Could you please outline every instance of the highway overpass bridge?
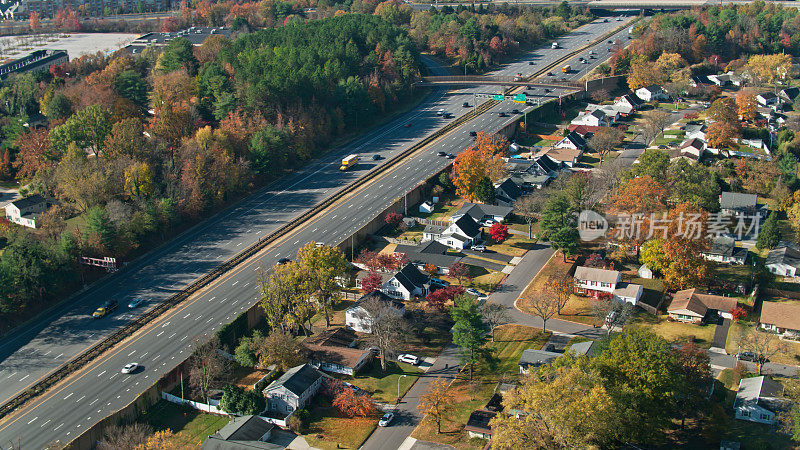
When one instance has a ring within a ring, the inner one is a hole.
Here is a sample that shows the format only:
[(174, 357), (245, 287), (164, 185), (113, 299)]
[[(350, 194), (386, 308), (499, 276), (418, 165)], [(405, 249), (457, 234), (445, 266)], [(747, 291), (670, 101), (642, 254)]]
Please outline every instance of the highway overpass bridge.
[(585, 83), (570, 81), (527, 81), (521, 80), (517, 77), (487, 76), (427, 76), (422, 78), (422, 80), (414, 85), (424, 86), (459, 85), (457, 86), (475, 85), (516, 86), (529, 86), (537, 88), (563, 89), (572, 91), (585, 89)]

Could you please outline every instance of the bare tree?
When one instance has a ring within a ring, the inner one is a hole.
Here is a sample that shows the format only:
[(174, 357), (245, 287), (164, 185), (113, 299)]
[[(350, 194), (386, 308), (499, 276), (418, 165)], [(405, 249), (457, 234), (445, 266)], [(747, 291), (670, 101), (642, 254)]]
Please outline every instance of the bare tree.
[(481, 309), (481, 314), (484, 320), (490, 329), (492, 342), (494, 342), (494, 331), (497, 326), (507, 323), (510, 319), (510, 315), (509, 315), (506, 307), (496, 303), (485, 302)]
[(150, 435), (154, 434), (151, 426), (143, 423), (135, 422), (128, 425), (112, 425), (104, 429), (104, 437), (99, 443), (98, 447), (103, 450), (135, 450), (143, 447), (146, 443)]
[(598, 103), (609, 99), (610, 98), (610, 94), (608, 90), (603, 88), (594, 91), (590, 93), (590, 97), (593, 101)]
[(387, 354), (392, 354), (400, 348), (405, 342), (410, 328), (400, 309), (396, 308), (392, 302), (383, 301), (377, 298), (369, 298), (361, 305), (368, 315), (365, 319), (369, 323), (371, 333), (366, 340), (368, 344), (377, 347), (380, 354), (382, 371), (386, 371), (386, 360)]
[(616, 327), (621, 327), (627, 322), (633, 312), (633, 308), (631, 304), (627, 302), (610, 300), (597, 300), (592, 306), (592, 310), (595, 317), (602, 323), (608, 334)]
[(594, 191), (600, 195), (606, 194), (611, 195), (619, 184), (620, 182), (622, 172), (626, 167), (626, 161), (619, 158), (615, 158), (603, 164), (596, 170), (592, 172), (591, 182), (598, 184)]
[(189, 360), (189, 384), (193, 389), (195, 393), (207, 401), (209, 390), (222, 384), (229, 372), (229, 365), (227, 360), (221, 356), (219, 352), (220, 346), (219, 338), (213, 334), (201, 334), (193, 338), (191, 346), (193, 353)]
[(602, 164), (604, 157), (620, 145), (623, 141), (624, 137), (624, 133), (617, 128), (609, 127), (600, 127), (589, 140), (587, 144), (593, 150), (598, 153), (600, 160), (600, 164)]
[(572, 278), (552, 276), (545, 281), (545, 288), (553, 297), (557, 305), (557, 313), (559, 314), (573, 293), (574, 283)]
[(514, 212), (525, 220), (528, 226), (529, 232), (529, 240), (532, 236), (532, 223), (539, 217), (548, 196), (544, 192), (536, 191), (517, 200), (514, 205)]
[(774, 334), (762, 332), (754, 329), (749, 331), (742, 330), (737, 342), (742, 350), (753, 353), (755, 357), (755, 361), (758, 368), (758, 374), (761, 375), (763, 364), (776, 355), (788, 352), (788, 345)]
[(528, 304), (533, 311), (535, 315), (540, 317), (543, 322), (543, 332), (546, 332), (546, 322), (558, 313), (559, 309), (558, 303), (554, 297), (548, 293), (539, 291), (541, 292), (533, 292)]
[[(672, 123), (672, 118), (670, 113), (664, 109), (656, 108), (656, 109), (649, 111), (644, 114), (644, 121), (642, 134), (646, 139), (645, 144), (647, 145), (660, 134)], [(645, 129), (649, 133), (645, 134)]]

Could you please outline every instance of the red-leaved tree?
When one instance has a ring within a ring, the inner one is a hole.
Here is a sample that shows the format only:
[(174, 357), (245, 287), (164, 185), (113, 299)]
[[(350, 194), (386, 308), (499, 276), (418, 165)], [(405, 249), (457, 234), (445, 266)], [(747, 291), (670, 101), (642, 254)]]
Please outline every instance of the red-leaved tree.
[(469, 268), (466, 264), (459, 262), (454, 262), (449, 268), (448, 276), (458, 279), (459, 285), (463, 285), (465, 280), (471, 279)]
[(429, 306), (441, 310), (445, 309), (446, 304), (451, 301), (456, 297), (464, 293), (464, 287), (456, 285), (451, 285), (428, 294), (426, 301)]
[(397, 226), (401, 222), (403, 217), (401, 214), (397, 213), (387, 213), (385, 217), (385, 222), (390, 225), (393, 226)]
[(497, 242), (502, 242), (507, 239), (510, 235), (507, 226), (503, 224), (495, 222), (489, 230), (489, 235)]
[(345, 415), (349, 417), (366, 417), (371, 415), (377, 411), (371, 399), (368, 395), (357, 393), (352, 388), (346, 388), (340, 390), (332, 402), (332, 405)]
[(382, 282), (382, 277), (377, 272), (371, 271), (361, 280), (361, 289), (363, 293), (367, 294), (377, 290), (381, 288)]
[(739, 320), (747, 315), (747, 312), (743, 307), (739, 306), (735, 306), (737, 307), (731, 309), (728, 311), (731, 315), (734, 322), (738, 322)]

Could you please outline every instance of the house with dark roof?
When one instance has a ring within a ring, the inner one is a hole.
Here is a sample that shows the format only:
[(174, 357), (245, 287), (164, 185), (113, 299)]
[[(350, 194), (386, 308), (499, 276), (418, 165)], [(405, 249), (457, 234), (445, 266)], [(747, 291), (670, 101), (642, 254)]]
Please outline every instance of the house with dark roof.
[(584, 150), (587, 145), (586, 141), (578, 134), (574, 132), (570, 132), (564, 138), (557, 142), (554, 146), (556, 148), (562, 148), (580, 150)]
[(708, 250), (700, 253), (703, 258), (710, 261), (727, 264), (736, 264), (740, 265), (745, 264), (748, 254), (748, 249), (741, 247), (736, 247), (734, 238), (726, 236), (717, 236), (711, 240), (711, 244)]
[(504, 179), (495, 185), (495, 200), (498, 205), (509, 207), (519, 198), (523, 195), (521, 187), (514, 182), (510, 177)]
[(758, 104), (765, 107), (769, 107), (778, 103), (779, 97), (775, 93), (771, 92), (764, 92), (756, 95), (756, 100)]
[(466, 215), (472, 218), (475, 222), (480, 223), (490, 219), (499, 222), (503, 222), (513, 210), (513, 208), (508, 206), (503, 206), (480, 204), (466, 202), (451, 216), (451, 220), (456, 221)]
[(720, 210), (722, 214), (732, 216), (739, 214), (746, 215), (753, 215), (758, 212), (757, 201), (757, 196), (754, 194), (727, 192), (722, 192), (719, 198)]
[(16, 200), (9, 203), (5, 206), (5, 217), (10, 221), (19, 225), (31, 228), (37, 228), (37, 221), (43, 213), (56, 203), (37, 194)]
[(430, 276), (423, 274), (413, 263), (407, 263), (401, 270), (396, 273), (383, 285), (381, 290), (390, 297), (396, 299), (410, 300), (415, 297), (426, 297), (430, 290)]
[(373, 291), (373, 292), (362, 296), (359, 300), (345, 311), (345, 323), (348, 328), (357, 332), (366, 333), (372, 333), (372, 324), (374, 319), (371, 313), (364, 308), (364, 304), (368, 301), (375, 300), (382, 303), (384, 306), (392, 308), (398, 315), (403, 316), (405, 313), (405, 307), (403, 303), (395, 299), (380, 291)]
[(701, 323), (707, 319), (714, 321), (720, 316), (727, 319), (733, 319), (730, 311), (738, 306), (738, 300), (734, 297), (727, 297), (715, 295), (698, 293), (695, 288), (679, 291), (674, 294), (671, 302), (667, 310), (669, 317), (676, 321), (692, 323)]
[(800, 269), (800, 251), (794, 248), (783, 245), (770, 250), (765, 261), (765, 267), (773, 274), (786, 277), (795, 277)]
[(666, 93), (661, 86), (655, 85), (652, 85), (640, 88), (635, 91), (635, 95), (645, 102), (657, 101), (662, 100), (667, 100), (670, 98)]
[(309, 364), (318, 369), (326, 372), (343, 374), (352, 376), (356, 375), (372, 358), (373, 354), (370, 350), (347, 347), (343, 347), (330, 345), (322, 345), (311, 342), (304, 342), (303, 345), (309, 350)]
[(408, 245), (400, 244), (396, 246), (394, 253), (402, 253), (412, 263), (417, 266), (420, 270), (424, 270), (426, 265), (432, 265), (437, 267), (439, 273), (444, 274), (449, 273), (449, 267), (453, 264), (462, 260), (462, 256), (447, 254), (448, 247), (437, 241), (428, 241), (417, 245)]
[(568, 350), (574, 351), (577, 356), (584, 356), (591, 357), (596, 356), (599, 352), (599, 345), (596, 341), (591, 340), (577, 343), (571, 345)]
[[(457, 216), (453, 216), (451, 224), (447, 226), (428, 225), (424, 228), (422, 242), (433, 240), (441, 243), (453, 249), (460, 250), (470, 247), (480, 240), (482, 236), (480, 225), (468, 214), (465, 214)], [(482, 206), (492, 206), (490, 205), (479, 205)]]
[(271, 413), (288, 415), (310, 404), (312, 398), (320, 389), (326, 376), (319, 370), (308, 363), (291, 368), (265, 388), (263, 392), (267, 402), (267, 408)]
[(709, 86), (714, 83), (705, 75), (694, 75), (690, 77), (689, 82), (690, 85), (695, 88), (701, 86)]
[(680, 157), (685, 157), (690, 159), (696, 161), (700, 160), (703, 155), (705, 151), (705, 143), (701, 139), (695, 138), (687, 139), (682, 142), (680, 146)]
[(639, 97), (632, 93), (630, 93), (619, 97), (615, 102), (615, 105), (623, 105), (628, 107), (634, 111), (638, 110), (645, 105), (645, 102), (640, 99)]
[(523, 352), (518, 363), (520, 374), (528, 374), (530, 370), (541, 366), (550, 364), (562, 354), (560, 353), (543, 350), (527, 349), (523, 351)]
[(569, 131), (574, 132), (578, 134), (586, 140), (587, 140), (601, 127), (597, 126), (579, 125), (570, 124), (567, 128)]
[(759, 324), (760, 328), (766, 331), (779, 334), (786, 338), (797, 339), (800, 337), (800, 303), (762, 301), (761, 314), (759, 320)]
[(547, 185), (552, 179), (556, 178), (561, 169), (560, 165), (556, 163), (548, 157), (538, 156), (531, 160), (510, 159), (506, 164), (511, 179), (524, 191), (530, 191), (535, 189), (539, 189)]
[(484, 409), (480, 409), (472, 412), (469, 417), (465, 426), (464, 429), (468, 434), (470, 438), (474, 438), (491, 439), (492, 433), (490, 422), (497, 414), (496, 412), (488, 411)]
[(235, 415), (224, 427), (217, 432), (209, 436), (200, 448), (203, 450), (239, 450), (252, 449), (279, 450), (285, 447), (267, 442), (270, 438), (273, 430), (275, 426), (271, 423), (256, 415), (245, 415), (237, 417)]
[(773, 424), (781, 410), (788, 406), (789, 402), (783, 398), (783, 387), (780, 383), (765, 376), (750, 378), (745, 378), (740, 381), (733, 407), (736, 419), (766, 424)]
[(358, 337), (354, 331), (343, 327), (334, 327), (323, 330), (313, 336), (307, 337), (304, 341), (304, 343), (326, 346), (331, 346), (352, 348), (356, 346), (358, 341)]
[(789, 87), (778, 92), (778, 96), (784, 101), (788, 102), (793, 103), (794, 101), (800, 93), (800, 88), (796, 87)]
[(607, 126), (611, 126), (614, 122), (614, 117), (610, 116), (604, 109), (595, 109), (590, 112), (582, 112), (570, 122), (573, 125), (584, 125), (596, 127)]

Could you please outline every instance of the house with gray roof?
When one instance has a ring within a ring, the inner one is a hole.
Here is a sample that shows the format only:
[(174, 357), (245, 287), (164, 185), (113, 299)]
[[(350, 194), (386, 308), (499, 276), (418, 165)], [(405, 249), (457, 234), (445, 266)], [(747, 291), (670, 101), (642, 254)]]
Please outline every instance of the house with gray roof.
[(754, 194), (727, 192), (721, 192), (719, 199), (721, 214), (733, 216), (738, 214), (749, 215), (753, 215), (758, 212), (757, 201), (757, 196)]
[[(473, 219), (471, 215), (465, 213), (460, 215), (453, 215), (451, 224), (447, 226), (427, 225), (423, 231), (422, 241), (424, 242), (433, 240), (441, 243), (452, 249), (461, 250), (469, 247), (480, 241), (482, 234), (479, 224)], [(478, 205), (482, 207), (492, 205)]]
[(308, 363), (291, 368), (265, 388), (263, 392), (267, 402), (267, 408), (270, 413), (288, 415), (299, 409), (308, 405), (313, 397), (320, 389), (326, 376), (319, 370)]
[(770, 250), (765, 261), (765, 267), (773, 274), (786, 277), (795, 277), (800, 269), (800, 250), (784, 245)]
[(426, 297), (430, 290), (430, 276), (423, 274), (413, 263), (407, 263), (401, 270), (396, 273), (382, 286), (381, 290), (390, 297), (396, 299), (410, 300), (415, 297)]
[(741, 247), (736, 247), (734, 238), (726, 236), (717, 236), (711, 240), (710, 246), (708, 250), (700, 253), (703, 258), (710, 261), (727, 264), (736, 264), (741, 265), (745, 264), (748, 253), (748, 249)]
[(5, 217), (10, 221), (19, 225), (31, 228), (37, 228), (37, 221), (43, 213), (56, 203), (37, 194), (16, 200), (9, 203), (5, 206)]
[(579, 150), (584, 150), (587, 145), (586, 141), (579, 134), (574, 132), (570, 132), (570, 133), (555, 144), (555, 148), (565, 148)]
[(788, 401), (783, 398), (783, 387), (780, 383), (765, 376), (750, 378), (744, 378), (740, 382), (734, 403), (734, 410), (736, 419), (773, 425), (779, 412), (788, 405)]
[(509, 207), (519, 198), (524, 194), (520, 186), (509, 177), (495, 185), (495, 200), (498, 205)]
[(596, 355), (599, 351), (599, 346), (597, 341), (589, 340), (590, 341), (579, 342), (571, 345), (568, 350), (574, 351), (576, 355), (581, 356), (585, 356), (592, 357)]
[(221, 429), (208, 437), (201, 447), (202, 450), (239, 450), (252, 449), (279, 450), (285, 447), (267, 442), (270, 438), (273, 430), (275, 426), (271, 423), (256, 415), (244, 415), (246, 416), (234, 417)]
[(472, 218), (474, 221), (479, 223), (489, 219), (499, 222), (503, 222), (506, 218), (513, 210), (513, 208), (509, 206), (499, 206), (495, 205), (479, 204), (468, 202), (463, 204), (461, 208), (452, 214), (451, 218), (454, 222), (466, 215)]
[(426, 265), (435, 265), (440, 273), (445, 274), (449, 273), (449, 267), (453, 264), (462, 260), (462, 256), (447, 254), (448, 247), (440, 242), (436, 241), (428, 241), (418, 245), (406, 245), (400, 244), (396, 246), (394, 252), (404, 254), (409, 261), (415, 265), (422, 271)]
[(562, 354), (560, 353), (543, 350), (528, 349), (523, 351), (518, 364), (519, 368), (520, 374), (528, 374), (532, 368), (534, 369), (541, 366), (550, 364)]

